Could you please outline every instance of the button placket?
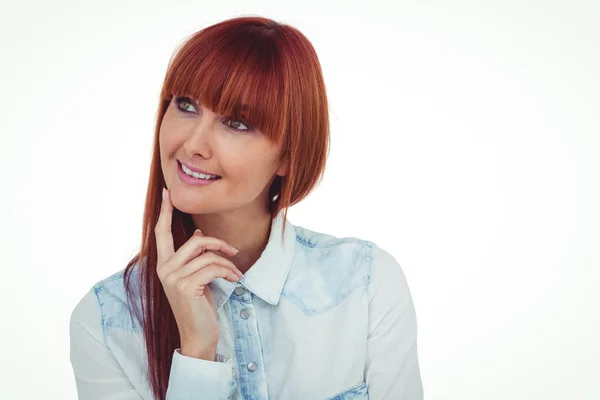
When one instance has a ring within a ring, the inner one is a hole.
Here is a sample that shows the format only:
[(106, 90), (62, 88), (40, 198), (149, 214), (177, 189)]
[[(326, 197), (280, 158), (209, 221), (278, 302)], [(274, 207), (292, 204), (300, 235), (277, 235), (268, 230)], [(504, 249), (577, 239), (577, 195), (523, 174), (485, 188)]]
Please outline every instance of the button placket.
[(236, 286), (230, 299), (230, 316), (232, 323), (232, 331), (234, 338), (234, 351), (237, 367), (238, 377), (240, 380), (239, 385), (245, 387), (242, 389), (252, 393), (266, 393), (266, 380), (265, 371), (261, 364), (264, 363), (262, 352), (262, 346), (258, 329), (258, 325), (257, 312), (259, 311), (255, 306), (254, 296), (251, 291), (241, 285)]
[(252, 303), (252, 295), (250, 291), (240, 284), (239, 286), (236, 286), (233, 292), (236, 296), (238, 301), (243, 304), (248, 304)]

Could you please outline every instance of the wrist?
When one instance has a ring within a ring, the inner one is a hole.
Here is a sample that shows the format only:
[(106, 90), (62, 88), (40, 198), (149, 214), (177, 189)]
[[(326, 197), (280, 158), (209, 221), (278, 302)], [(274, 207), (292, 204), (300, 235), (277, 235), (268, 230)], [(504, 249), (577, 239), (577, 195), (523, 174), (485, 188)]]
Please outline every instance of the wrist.
[(180, 353), (185, 356), (200, 359), (211, 361), (216, 361), (216, 347), (204, 348), (195, 348), (194, 346), (190, 346), (182, 345), (180, 349)]

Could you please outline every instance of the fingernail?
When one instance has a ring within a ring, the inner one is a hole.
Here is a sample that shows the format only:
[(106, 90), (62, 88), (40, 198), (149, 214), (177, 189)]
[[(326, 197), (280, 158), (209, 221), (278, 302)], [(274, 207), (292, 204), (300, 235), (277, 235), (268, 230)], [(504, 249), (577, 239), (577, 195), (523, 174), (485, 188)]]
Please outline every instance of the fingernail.
[(162, 199), (164, 200), (166, 196), (166, 190), (164, 187), (162, 190)]
[(230, 246), (233, 251), (237, 254), (239, 251), (239, 250), (231, 246)]

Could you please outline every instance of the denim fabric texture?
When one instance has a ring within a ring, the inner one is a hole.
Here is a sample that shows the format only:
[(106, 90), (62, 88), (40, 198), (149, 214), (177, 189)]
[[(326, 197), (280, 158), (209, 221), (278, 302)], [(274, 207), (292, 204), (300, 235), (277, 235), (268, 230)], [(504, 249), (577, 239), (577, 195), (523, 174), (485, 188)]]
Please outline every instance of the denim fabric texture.
[[(356, 238), (339, 238), (287, 223), (282, 244), (283, 212), (273, 219), (269, 241), (260, 258), (236, 284), (217, 277), (209, 286), (216, 303), (220, 330), (216, 362), (183, 356), (175, 348), (170, 373), (167, 400), (267, 400), (353, 400), (357, 399), (386, 400), (422, 400), (423, 394), (417, 351), (417, 330), (415, 309), (405, 276), (400, 266), (391, 254), (369, 241)], [(72, 312), (70, 322), (70, 355), (79, 399), (97, 400), (153, 399), (146, 376), (146, 356), (141, 326), (129, 316), (123, 278), (124, 269), (96, 283), (82, 298)]]

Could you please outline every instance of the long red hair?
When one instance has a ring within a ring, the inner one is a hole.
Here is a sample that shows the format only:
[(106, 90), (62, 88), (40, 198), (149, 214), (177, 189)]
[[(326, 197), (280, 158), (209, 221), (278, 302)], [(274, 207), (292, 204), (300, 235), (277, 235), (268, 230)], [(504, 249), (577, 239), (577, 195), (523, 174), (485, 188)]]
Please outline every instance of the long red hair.
[[(287, 176), (274, 180), (269, 192), (269, 209), (273, 218), (283, 209), (286, 218), (288, 208), (305, 198), (321, 181), (330, 144), (327, 96), (320, 63), (312, 45), (306, 37), (294, 27), (260, 17), (239, 17), (212, 25), (190, 36), (171, 58), (161, 90), (155, 128), (153, 152), (145, 204), (140, 252), (129, 262), (125, 270), (124, 281), (131, 312), (138, 320), (143, 330), (148, 360), (148, 380), (155, 398), (165, 400), (174, 349), (180, 347), (180, 336), (172, 311), (156, 273), (157, 254), (154, 230), (157, 222), (161, 203), (161, 192), (165, 182), (161, 167), (158, 141), (161, 122), (173, 95), (191, 95), (203, 105), (220, 114), (235, 118), (241, 118), (261, 131), (281, 148), (281, 159), (289, 163)], [(176, 250), (191, 237), (195, 228), (190, 215), (174, 209), (172, 232)], [(139, 303), (141, 308), (130, 306)]]

